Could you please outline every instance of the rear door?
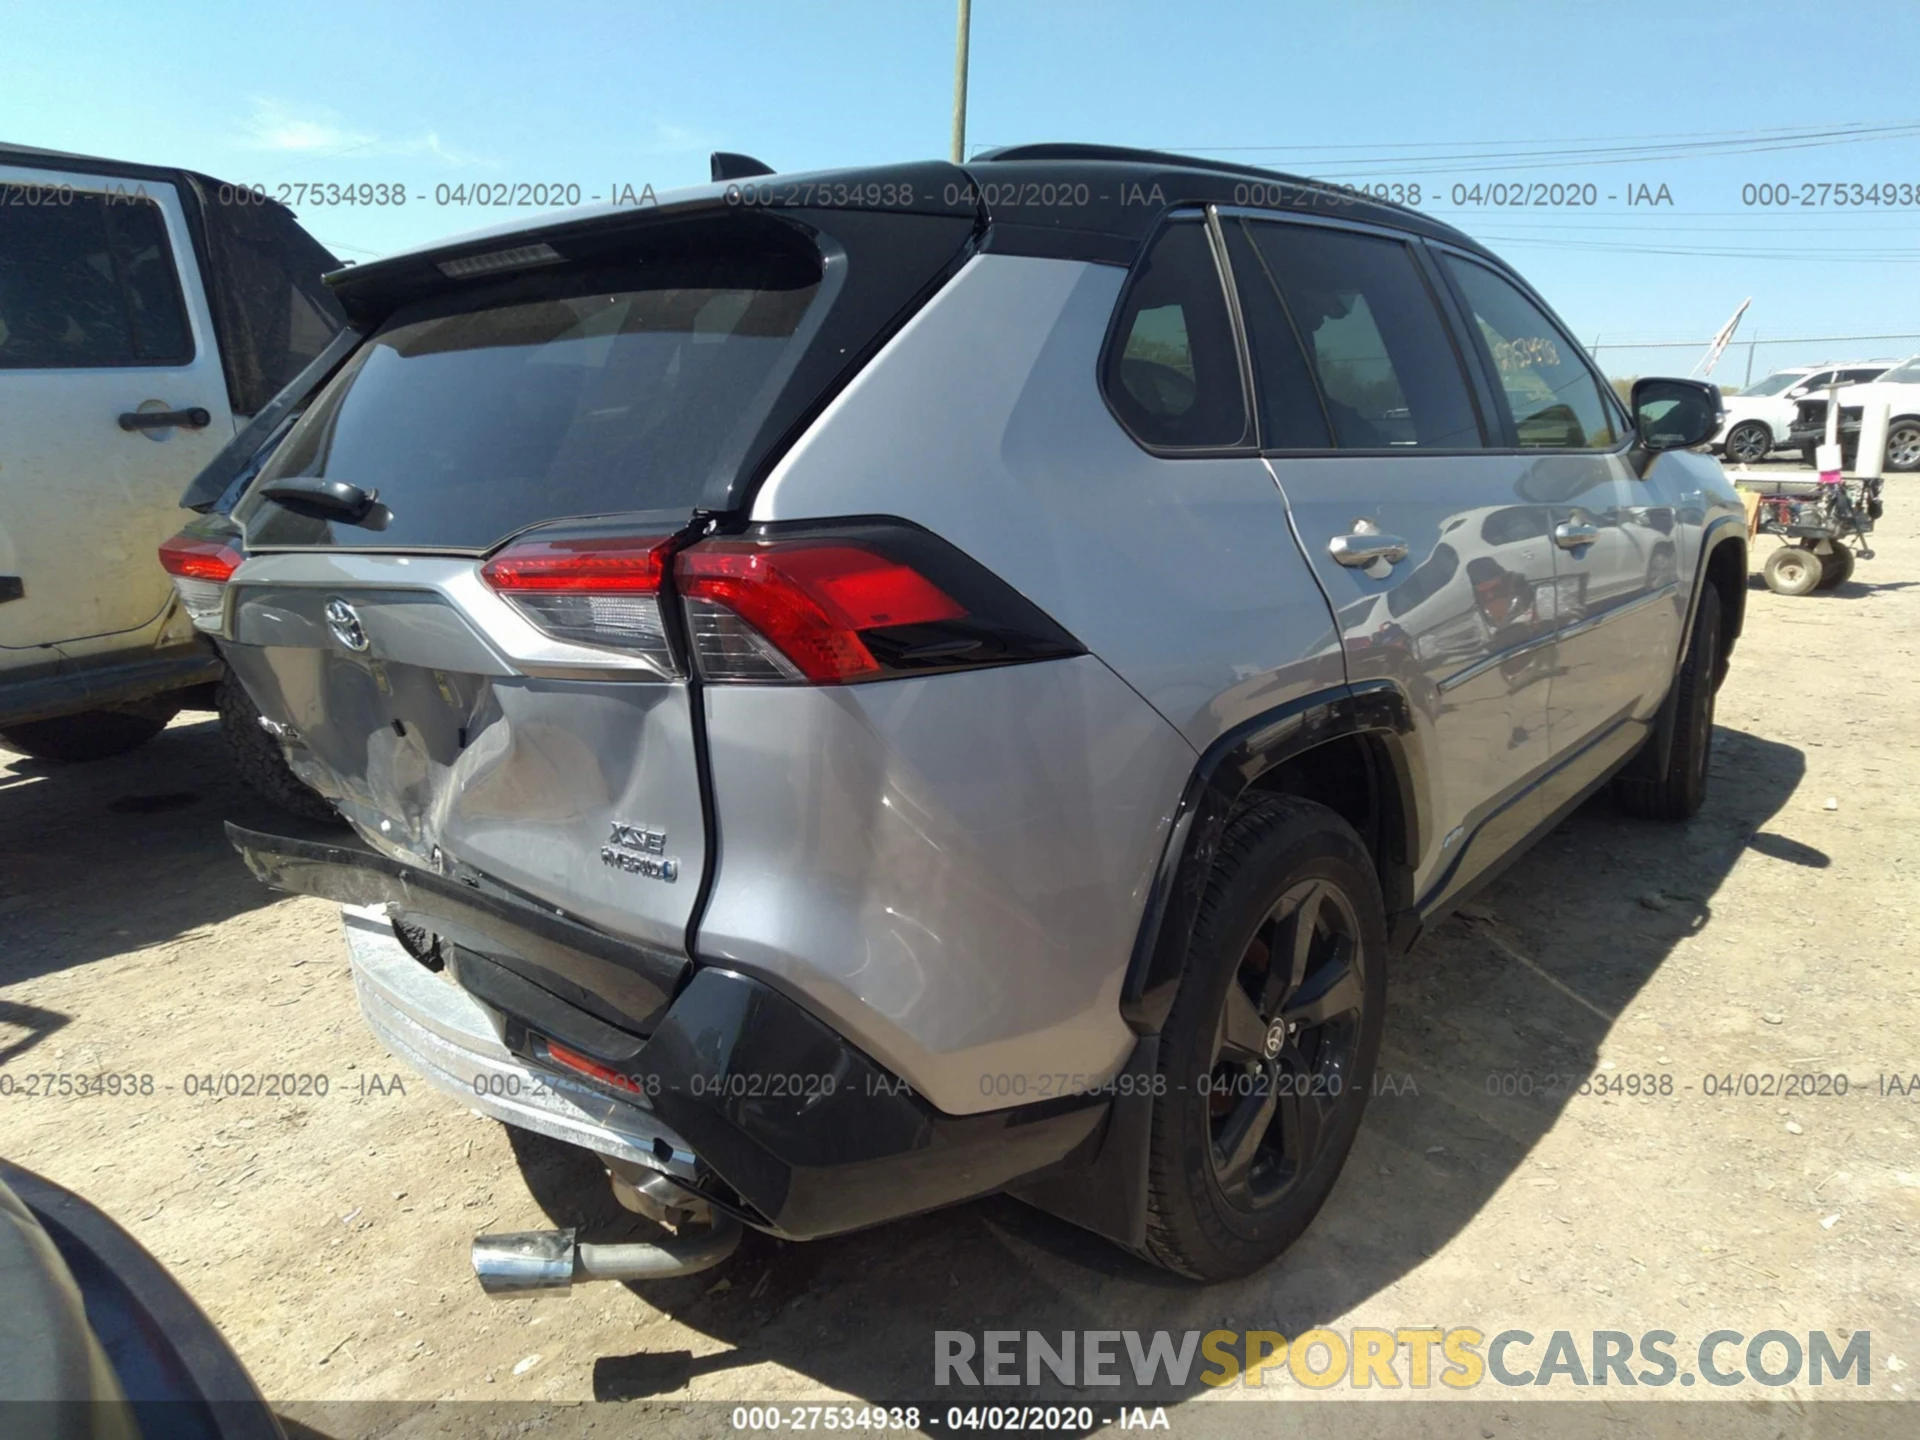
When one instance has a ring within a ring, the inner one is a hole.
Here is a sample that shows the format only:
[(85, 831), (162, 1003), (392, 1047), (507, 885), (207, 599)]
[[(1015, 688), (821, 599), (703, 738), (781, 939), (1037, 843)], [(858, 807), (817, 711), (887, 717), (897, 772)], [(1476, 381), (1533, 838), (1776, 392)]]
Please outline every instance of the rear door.
[(1556, 761), (1566, 759), (1631, 718), (1644, 719), (1665, 692), (1687, 599), (1679, 582), (1674, 501), (1661, 484), (1639, 477), (1627, 460), (1625, 419), (1579, 347), (1536, 301), (1496, 270), (1464, 255), (1442, 251), (1441, 263), (1470, 319), (1470, 341), (1491, 378), (1500, 421), (1518, 450), (1528, 458), (1525, 487), (1546, 506), (1553, 543), (1558, 654), (1548, 695), (1550, 743)]
[[(823, 344), (828, 320), (854, 291), (801, 230), (751, 219), (657, 244), (632, 241), (573, 261), (549, 246), (514, 245), (498, 268), (399, 303), (319, 393), (235, 509), (250, 556), (229, 581), (227, 656), (265, 715), (285, 729), (295, 770), (332, 798), (368, 840), (399, 859), (484, 887), (498, 886), (650, 949), (681, 956), (709, 850), (689, 679), (680, 641), (662, 615), (668, 543), (689, 530), (696, 510), (757, 458), (753, 439), (772, 424), (811, 345)], [(598, 985), (595, 1002), (639, 1022), (639, 1010)]]
[[(223, 373), (180, 199), (171, 184), (0, 166), (0, 665), (42, 662), (53, 644), (72, 656), (125, 647), (159, 620), (172, 594), (154, 551), (177, 528), (180, 491), (234, 433)], [(191, 411), (205, 411), (205, 425), (128, 430), (142, 413)]]
[(1415, 889), (1424, 901), (1459, 885), (1533, 826), (1538, 812), (1528, 787), (1548, 761), (1547, 684), (1552, 662), (1553, 567), (1546, 506), (1528, 501), (1522, 465), (1488, 450), (1472, 377), (1451, 335), (1427, 261), (1404, 235), (1246, 214), (1228, 220), (1228, 244), (1264, 398), (1263, 447), (1289, 506), (1304, 553), (1336, 613), (1350, 681), (1391, 680), (1410, 696), (1427, 768)]

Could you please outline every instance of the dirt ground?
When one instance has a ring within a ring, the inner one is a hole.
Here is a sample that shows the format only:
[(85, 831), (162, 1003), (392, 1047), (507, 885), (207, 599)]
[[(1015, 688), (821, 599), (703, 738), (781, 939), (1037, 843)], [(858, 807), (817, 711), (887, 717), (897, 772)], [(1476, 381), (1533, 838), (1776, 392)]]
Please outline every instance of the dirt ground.
[[(1758, 587), (1720, 704), (1710, 803), (1686, 828), (1628, 821), (1597, 799), (1417, 948), (1393, 975), (1382, 1084), (1333, 1200), (1300, 1245), (1266, 1274), (1206, 1290), (1161, 1275), (1066, 1225), (1004, 1198), (804, 1247), (751, 1235), (724, 1269), (683, 1280), (499, 1304), (478, 1292), (465, 1253), (473, 1233), (577, 1223), (598, 1240), (632, 1229), (586, 1156), (505, 1131), (416, 1080), (379, 1048), (357, 1016), (335, 909), (260, 888), (225, 844), (221, 821), (280, 823), (237, 787), (211, 717), (187, 714), (144, 751), (92, 766), (59, 768), (0, 751), (0, 1078), (0, 1153), (87, 1196), (162, 1258), (228, 1336), (266, 1394), (308, 1433), (370, 1432), (405, 1420), (339, 1419), (326, 1401), (777, 1401), (837, 1397), (887, 1404), (932, 1392), (933, 1330), (1453, 1327), (1677, 1332), (1682, 1356), (1708, 1330), (1872, 1331), (1872, 1385), (1844, 1398), (1911, 1399), (1920, 1351), (1920, 1092), (1920, 986), (1914, 973), (1920, 902), (1920, 482), (1893, 479), (1875, 557), (1835, 594), (1784, 600)], [(1845, 1096), (1707, 1095), (1707, 1076), (1844, 1075)], [(119, 1097), (21, 1094), (28, 1074), (152, 1076)], [(1729, 1418), (1758, 1398), (1824, 1411), (1841, 1395), (1801, 1384), (1716, 1392), (1710, 1405)], [(1279, 1376), (1267, 1386), (1164, 1396), (1195, 1422), (1218, 1404), (1312, 1397)], [(269, 1099), (220, 1094), (223, 1076), (326, 1076), (326, 1093)], [(1526, 1433), (1527, 1392), (1484, 1393), (1484, 1436)], [(1651, 1076), (1652, 1098), (1576, 1093), (1593, 1076)], [(518, 1429), (545, 1425), (546, 1408), (519, 1412)], [(1558, 1399), (1635, 1399), (1553, 1388)]]

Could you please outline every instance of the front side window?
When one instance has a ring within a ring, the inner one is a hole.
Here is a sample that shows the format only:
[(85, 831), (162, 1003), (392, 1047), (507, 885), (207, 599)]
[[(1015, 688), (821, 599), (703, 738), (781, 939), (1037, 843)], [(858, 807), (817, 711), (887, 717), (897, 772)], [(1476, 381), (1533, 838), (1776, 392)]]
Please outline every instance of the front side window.
[(1223, 289), (1203, 224), (1182, 220), (1164, 232), (1139, 267), (1125, 298), (1103, 369), (1103, 388), (1114, 411), (1137, 440), (1148, 446), (1178, 449), (1232, 447), (1246, 441), (1248, 428), (1239, 361)]
[(1249, 227), (1262, 268), (1252, 283), (1275, 286), (1315, 380), (1338, 447), (1356, 449), (1478, 449), (1483, 444), (1480, 428), (1455, 349), (1416, 262), (1405, 242), (1317, 226), (1262, 221)]
[(1520, 290), (1487, 267), (1449, 255), (1444, 260), (1460, 286), (1511, 415), (1517, 444), (1523, 448), (1609, 449), (1619, 441), (1614, 414), (1603, 398), (1600, 381), (1571, 340)]
[(187, 363), (194, 349), (161, 212), (152, 200), (48, 188), (43, 203), (0, 206), (0, 369), (93, 368)]

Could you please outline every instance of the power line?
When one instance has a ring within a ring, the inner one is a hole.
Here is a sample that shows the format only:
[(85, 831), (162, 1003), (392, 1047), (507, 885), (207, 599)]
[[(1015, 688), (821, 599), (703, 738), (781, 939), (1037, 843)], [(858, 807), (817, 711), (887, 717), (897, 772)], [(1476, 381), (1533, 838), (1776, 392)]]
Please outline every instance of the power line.
[[(1606, 136), (1561, 137), (1559, 144), (1665, 144), (1693, 140), (1723, 141), (1793, 137), (1822, 133), (1868, 133), (1885, 130), (1896, 130), (1920, 125), (1920, 119), (1877, 122), (1839, 122), (1837, 130), (1830, 132), (1804, 126)], [(1173, 150), (1198, 151), (1207, 153), (1291, 151), (1295, 153), (1349, 150), (1390, 150), (1431, 151), (1435, 156), (1447, 147), (1426, 142), (1387, 142), (1320, 145), (1200, 146), (1162, 147)], [(1510, 143), (1510, 137), (1489, 140), (1445, 142), (1456, 147), (1483, 147)]]
[(1455, 148), (1376, 145), (1350, 147), (1290, 145), (1232, 146), (1177, 145), (1148, 147), (1199, 156), (1233, 154), (1311, 157), (1317, 153), (1354, 148), (1378, 152), (1402, 147), (1411, 153), (1396, 155), (1377, 153), (1337, 161), (1344, 175), (1356, 178), (1405, 177), (1447, 173), (1469, 165), (1498, 164), (1508, 172), (1564, 166), (1608, 166), (1817, 149), (1920, 137), (1920, 120), (1831, 127), (1697, 133), (1721, 138), (1612, 137), (1625, 142), (1586, 146), (1581, 142), (1512, 150), (1460, 149), (1460, 145), (1483, 147), (1511, 143), (1499, 140), (1456, 142)]

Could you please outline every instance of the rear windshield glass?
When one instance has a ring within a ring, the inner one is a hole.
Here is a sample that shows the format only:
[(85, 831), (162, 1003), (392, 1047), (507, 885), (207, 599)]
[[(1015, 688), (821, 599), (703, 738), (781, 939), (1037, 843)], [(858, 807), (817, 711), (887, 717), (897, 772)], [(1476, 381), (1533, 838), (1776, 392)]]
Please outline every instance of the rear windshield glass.
[[(455, 300), (444, 297), (401, 310), (348, 361), (264, 469), (260, 481), (304, 475), (344, 481), (379, 494), (386, 528), (336, 526), (332, 542), (356, 547), (484, 549), (531, 523), (625, 511), (692, 509), (713, 474), (734, 468), (802, 345), (795, 337), (820, 286), (819, 266), (795, 255), (757, 254), (674, 259), (623, 270), (534, 274)], [(254, 518), (249, 539), (256, 545), (327, 543), (324, 528), (268, 504)]]

